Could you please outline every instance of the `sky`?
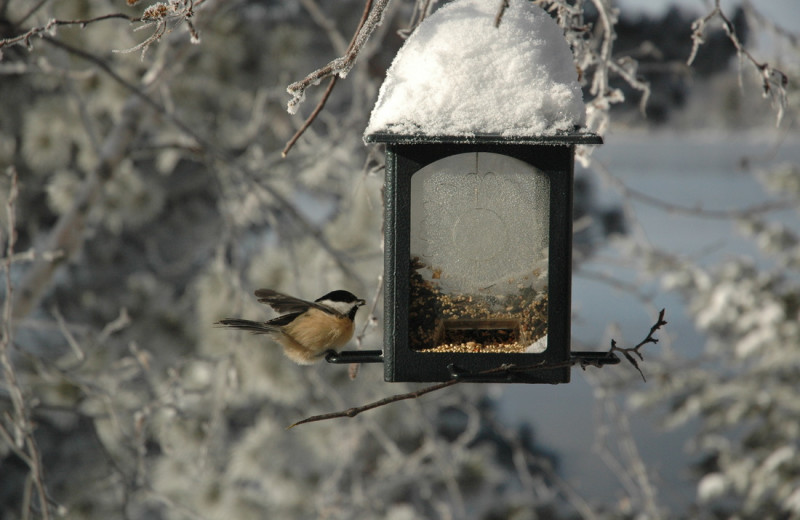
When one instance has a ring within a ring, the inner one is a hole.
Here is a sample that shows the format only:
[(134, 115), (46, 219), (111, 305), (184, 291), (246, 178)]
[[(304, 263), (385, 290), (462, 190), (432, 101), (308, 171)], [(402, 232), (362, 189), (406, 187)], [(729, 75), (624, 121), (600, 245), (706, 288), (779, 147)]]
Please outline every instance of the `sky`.
[[(761, 13), (786, 30), (800, 34), (800, 0), (751, 0), (751, 2)], [(713, 4), (713, 0), (616, 0), (617, 5), (624, 9), (631, 9), (648, 14), (661, 14), (669, 5), (677, 5), (700, 13), (708, 12)], [(740, 0), (722, 0), (721, 5), (726, 12), (733, 12), (736, 5), (741, 4)]]

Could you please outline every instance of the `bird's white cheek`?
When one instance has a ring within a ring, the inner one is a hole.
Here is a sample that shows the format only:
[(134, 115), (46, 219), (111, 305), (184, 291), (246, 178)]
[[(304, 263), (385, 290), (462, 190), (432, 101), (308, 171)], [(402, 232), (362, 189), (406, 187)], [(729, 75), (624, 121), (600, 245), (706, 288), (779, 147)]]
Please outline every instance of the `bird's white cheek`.
[(327, 301), (327, 300), (321, 303), (325, 304), (324, 305), (335, 310), (343, 315), (347, 315), (351, 311), (354, 306), (354, 303), (339, 302)]

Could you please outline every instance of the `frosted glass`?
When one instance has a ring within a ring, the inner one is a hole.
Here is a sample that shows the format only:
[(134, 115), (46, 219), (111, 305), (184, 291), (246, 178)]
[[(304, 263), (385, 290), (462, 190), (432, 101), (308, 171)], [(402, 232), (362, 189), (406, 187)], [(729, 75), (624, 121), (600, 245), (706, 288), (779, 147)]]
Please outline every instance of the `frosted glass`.
[[(417, 348), (437, 347), (443, 344), (469, 344), (480, 352), (488, 351), (488, 345), (516, 344), (536, 352), (546, 348), (546, 319), (549, 231), (549, 176), (521, 160), (493, 153), (467, 153), (444, 158), (418, 171), (411, 179), (411, 206), (412, 306), (411, 339)], [(528, 316), (535, 305), (536, 320)]]

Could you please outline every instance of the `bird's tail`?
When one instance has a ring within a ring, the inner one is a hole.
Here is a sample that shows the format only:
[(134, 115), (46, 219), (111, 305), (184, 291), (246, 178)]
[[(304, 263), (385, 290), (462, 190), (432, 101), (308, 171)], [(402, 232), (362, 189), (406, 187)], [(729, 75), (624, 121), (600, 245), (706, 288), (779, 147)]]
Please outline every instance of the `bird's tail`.
[(230, 318), (228, 319), (223, 319), (216, 323), (216, 325), (249, 331), (254, 334), (268, 334), (277, 332), (281, 329), (268, 323), (252, 321), (243, 319), (238, 319)]

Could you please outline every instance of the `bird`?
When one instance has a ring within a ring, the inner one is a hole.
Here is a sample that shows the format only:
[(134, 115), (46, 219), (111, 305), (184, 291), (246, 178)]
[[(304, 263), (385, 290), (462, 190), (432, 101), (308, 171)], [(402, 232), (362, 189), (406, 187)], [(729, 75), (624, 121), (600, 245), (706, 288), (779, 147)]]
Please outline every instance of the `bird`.
[(364, 300), (345, 290), (334, 290), (311, 302), (269, 289), (259, 289), (254, 292), (259, 302), (266, 304), (279, 313), (286, 313), (269, 321), (260, 322), (236, 318), (226, 318), (215, 323), (219, 326), (248, 331), (254, 334), (267, 334), (282, 346), (287, 357), (296, 363), (303, 365), (313, 364), (331, 351), (336, 352), (352, 338), (354, 331), (354, 318), (359, 308), (365, 304)]

